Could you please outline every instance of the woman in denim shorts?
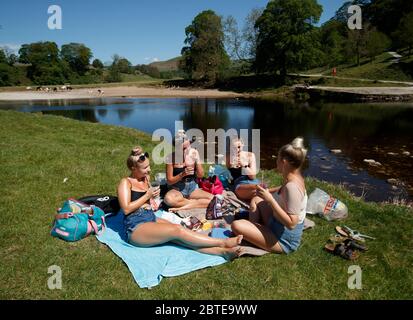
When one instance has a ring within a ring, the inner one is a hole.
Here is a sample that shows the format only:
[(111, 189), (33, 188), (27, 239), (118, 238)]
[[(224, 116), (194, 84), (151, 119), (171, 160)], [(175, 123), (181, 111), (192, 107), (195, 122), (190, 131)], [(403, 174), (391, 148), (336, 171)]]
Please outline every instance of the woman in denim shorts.
[(245, 239), (259, 247), (270, 252), (288, 254), (297, 250), (300, 244), (306, 214), (307, 196), (304, 179), (301, 173), (301, 168), (305, 160), (307, 151), (303, 145), (303, 139), (299, 137), (281, 148), (278, 154), (277, 161), (277, 169), (282, 175), (284, 183), (281, 187), (265, 189), (258, 185), (257, 187), (257, 196), (252, 199), (250, 209), (249, 220), (238, 220), (233, 222), (231, 226), (232, 230), (235, 234), (243, 234)]
[(219, 239), (210, 237), (187, 229), (180, 225), (170, 223), (169, 221), (162, 219), (156, 217), (153, 211), (150, 203), (152, 199), (157, 197), (160, 193), (159, 187), (154, 188), (150, 187), (150, 169), (149, 154), (143, 152), (142, 147), (136, 147), (131, 153), (127, 160), (127, 165), (131, 172), (130, 176), (122, 179), (118, 187), (118, 196), (119, 202), (124, 214), (124, 225), (128, 235), (128, 242), (133, 245), (143, 247), (149, 247), (169, 242), (171, 242), (185, 246), (203, 253), (222, 256), (226, 259), (231, 260), (239, 256), (241, 251), (239, 246), (243, 236), (238, 236), (225, 239)]
[[(198, 178), (202, 178), (204, 174), (198, 151), (191, 147), (191, 143), (183, 131), (179, 131), (173, 142), (176, 151), (167, 157), (166, 171), (168, 186), (170, 190), (165, 196), (164, 201), (170, 208), (170, 211), (175, 211), (196, 208), (206, 208), (213, 198), (213, 195), (199, 188), (196, 179)], [(181, 152), (177, 152), (178, 147)]]

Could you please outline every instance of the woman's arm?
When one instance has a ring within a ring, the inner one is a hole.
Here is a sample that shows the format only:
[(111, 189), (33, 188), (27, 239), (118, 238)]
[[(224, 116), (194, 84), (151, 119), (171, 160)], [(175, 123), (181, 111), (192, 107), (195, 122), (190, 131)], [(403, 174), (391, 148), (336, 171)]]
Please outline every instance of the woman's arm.
[(202, 178), (204, 176), (204, 172), (202, 164), (201, 164), (197, 162), (196, 164), (195, 173), (196, 177), (198, 178)]
[(183, 172), (182, 172), (176, 176), (173, 176), (173, 164), (167, 164), (166, 167), (166, 171), (167, 183), (170, 185), (176, 184), (178, 182), (183, 178)]
[(152, 191), (150, 190), (143, 196), (137, 200), (132, 202), (130, 201), (131, 197), (131, 190), (130, 183), (125, 179), (126, 178), (122, 179), (118, 187), (118, 198), (120, 206), (123, 210), (125, 215), (129, 215), (131, 213), (135, 211), (145, 204), (151, 197), (152, 195)]
[(199, 153), (195, 148), (193, 151), (194, 166), (195, 165), (194, 171), (196, 178), (201, 178), (204, 176), (204, 172), (201, 160), (199, 154)]
[(269, 191), (269, 190), (264, 189), (258, 185), (257, 188), (257, 196), (261, 197), (263, 199), (271, 206), (273, 213), (274, 218), (275, 218), (286, 227), (291, 230), (298, 224), (299, 219), (298, 215), (294, 214), (288, 214), (277, 202), (273, 197)]

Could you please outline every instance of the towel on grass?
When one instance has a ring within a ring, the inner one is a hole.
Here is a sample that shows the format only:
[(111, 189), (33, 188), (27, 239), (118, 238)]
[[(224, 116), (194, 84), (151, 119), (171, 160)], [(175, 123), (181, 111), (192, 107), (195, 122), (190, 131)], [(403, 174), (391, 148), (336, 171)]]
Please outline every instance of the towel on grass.
[[(109, 246), (111, 250), (125, 262), (132, 274), (139, 287), (144, 288), (156, 286), (160, 283), (163, 277), (170, 277), (180, 275), (204, 268), (219, 265), (227, 262), (223, 257), (204, 254), (181, 246), (175, 245), (170, 243), (148, 248), (135, 247), (127, 243), (127, 237), (123, 222), (124, 213), (120, 212), (116, 215), (107, 217), (106, 221), (107, 227), (104, 233), (96, 238), (101, 242)], [(163, 211), (157, 211), (156, 215), (162, 218)]]

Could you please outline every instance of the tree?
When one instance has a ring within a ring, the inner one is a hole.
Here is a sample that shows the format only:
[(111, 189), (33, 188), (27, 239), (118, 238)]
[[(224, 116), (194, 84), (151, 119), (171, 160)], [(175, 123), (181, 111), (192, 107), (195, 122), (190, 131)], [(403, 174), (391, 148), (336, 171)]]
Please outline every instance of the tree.
[(135, 68), (135, 70), (154, 78), (161, 78), (161, 74), (159, 70), (159, 69), (154, 66), (150, 65), (137, 65)]
[(224, 20), (223, 24), (225, 48), (233, 60), (237, 60), (248, 61), (255, 58), (256, 49), (258, 33), (255, 27), (256, 22), (264, 10), (259, 8), (253, 8), (244, 21), (244, 26), (241, 32), (235, 18), (230, 15)]
[(132, 66), (131, 62), (126, 59), (127, 58), (119, 58), (118, 63), (117, 61), (119, 71), (122, 73), (128, 73), (128, 74), (133, 72)]
[(351, 14), (348, 13), (348, 8), (352, 5), (357, 5), (361, 7), (362, 9), (366, 8), (369, 4), (371, 0), (349, 0), (351, 1), (346, 1), (336, 12), (334, 17), (330, 20), (338, 21), (342, 23), (347, 24), (349, 17), (350, 19)]
[(66, 44), (61, 47), (61, 56), (64, 60), (68, 62), (71, 69), (79, 75), (84, 75), (88, 69), (91, 57), (93, 56), (91, 50), (83, 44), (77, 43), (69, 43), (71, 44)]
[(346, 55), (348, 60), (352, 60), (355, 56), (357, 65), (360, 66), (360, 61), (362, 57), (366, 55), (366, 50), (367, 36), (368, 32), (366, 28), (364, 28), (360, 30), (349, 30), (348, 35), (348, 37), (346, 43), (346, 50), (347, 48)]
[(121, 74), (118, 63), (121, 58), (119, 55), (116, 54), (112, 57), (113, 59), (112, 65), (109, 68), (109, 73), (106, 79), (109, 82), (120, 82), (122, 81)]
[(284, 81), (288, 71), (300, 69), (305, 69), (316, 64), (321, 55), (319, 35), (314, 25), (320, 18), (322, 11), (322, 7), (318, 4), (316, 0), (274, 0), (269, 2), (261, 17), (257, 21), (255, 26), (258, 30), (257, 48), (255, 64), (256, 70), (259, 72), (279, 73), (283, 81)]
[(68, 70), (59, 58), (59, 49), (55, 42), (35, 42), (37, 43), (23, 44), (19, 51), (19, 61), (25, 63), (31, 64), (28, 68), (27, 74), (29, 78), (37, 84), (63, 84), (68, 75)]
[(255, 26), (257, 21), (262, 14), (264, 10), (263, 8), (253, 8), (246, 18), (243, 30), (243, 37), (246, 44), (246, 53), (249, 58), (255, 59), (257, 47), (258, 35), (258, 30)]
[(189, 26), (185, 30), (186, 36), (185, 43), (186, 45), (181, 52), (183, 56), (181, 67), (192, 79), (201, 80), (208, 84), (214, 84), (223, 73), (229, 64), (229, 58), (224, 48), (224, 34), (221, 19), (213, 10), (204, 11), (197, 15)]
[(18, 63), (18, 58), (16, 54), (13, 53), (9, 55), (7, 61), (10, 66), (13, 66), (17, 61)]
[(104, 67), (103, 62), (102, 64), (101, 60), (97, 59), (94, 59), (92, 63), (92, 66), (97, 69), (103, 69)]
[(388, 37), (383, 33), (379, 31), (378, 32), (376, 28), (373, 28), (373, 29), (369, 31), (367, 35), (366, 48), (366, 52), (372, 63), (376, 55), (377, 56), (382, 53), (391, 46), (391, 41), (389, 37)]
[(395, 33), (393, 35), (399, 45), (399, 47), (408, 47), (409, 51), (408, 55), (411, 56), (411, 53), (413, 45), (413, 11), (404, 16), (401, 20), (399, 24), (399, 26)]
[(334, 66), (344, 62), (345, 58), (345, 45), (347, 37), (347, 29), (346, 24), (340, 21), (336, 20), (330, 20), (323, 25), (320, 29), (321, 46), (324, 58), (324, 63), (330, 66)]
[(7, 59), (3, 49), (1, 47), (0, 49), (0, 63), (7, 63)]
[(367, 6), (366, 10), (363, 11), (363, 15), (367, 17), (373, 26), (374, 25), (380, 31), (391, 37), (393, 37), (395, 31), (397, 31), (400, 22), (405, 15), (413, 11), (413, 1), (409, 0), (374, 0)]

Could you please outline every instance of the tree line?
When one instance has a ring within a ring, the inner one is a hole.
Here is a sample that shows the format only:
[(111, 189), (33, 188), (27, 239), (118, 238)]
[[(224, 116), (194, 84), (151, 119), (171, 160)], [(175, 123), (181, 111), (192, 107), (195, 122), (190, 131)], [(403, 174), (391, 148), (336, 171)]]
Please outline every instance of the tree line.
[(29, 85), (33, 84), (40, 85), (75, 84), (81, 84), (111, 82), (122, 82), (122, 74), (145, 74), (155, 78), (170, 78), (176, 76), (173, 73), (161, 72), (155, 67), (148, 65), (139, 65), (133, 66), (129, 60), (117, 54), (113, 55), (111, 65), (105, 66), (99, 58), (92, 61), (93, 54), (92, 50), (83, 44), (77, 43), (63, 44), (60, 49), (55, 42), (46, 41), (27, 44), (23, 44), (19, 50), (17, 55), (7, 48), (0, 49), (0, 86), (6, 86)]
[[(222, 17), (210, 9), (199, 13), (185, 29), (185, 45), (182, 49), (179, 71), (161, 72), (155, 67), (150, 65), (133, 65), (125, 58), (115, 55), (110, 65), (105, 67), (99, 59), (91, 60), (93, 56), (92, 50), (83, 44), (73, 43), (62, 45), (60, 49), (55, 42), (39, 42), (22, 45), (17, 55), (7, 50), (0, 50), (0, 86), (34, 84), (70, 84), (113, 82), (122, 82), (122, 74), (145, 74), (157, 78), (170, 78), (181, 76), (210, 85), (234, 76), (253, 73), (258, 74), (277, 75), (283, 82), (289, 72), (302, 71), (321, 66), (334, 66), (345, 63), (359, 64), (362, 58), (372, 59), (386, 50), (406, 49), (410, 57), (413, 45), (413, 0), (361, 0), (347, 1), (337, 11), (334, 17), (321, 26), (317, 26), (322, 13), (322, 7), (317, 0), (270, 0), (265, 8), (253, 8), (240, 28), (234, 16)], [(354, 3), (362, 8), (363, 26), (362, 30), (351, 30), (346, 26), (349, 18), (348, 7)]]
[[(339, 8), (334, 17), (318, 28), (317, 24), (322, 14), (322, 6), (315, 0), (272, 0), (262, 9), (256, 8), (251, 11), (244, 22), (243, 28), (239, 27), (236, 19), (231, 16), (223, 18), (210, 10), (200, 12), (186, 29), (185, 46), (182, 50), (181, 68), (185, 71), (190, 79), (212, 83), (232, 73), (245, 74), (250, 73), (278, 75), (284, 81), (288, 72), (301, 71), (321, 66), (334, 66), (345, 63), (354, 63), (359, 65), (362, 58), (372, 59), (386, 50), (408, 48), (409, 57), (413, 44), (413, 2), (409, 0), (362, 0), (348, 1)], [(350, 16), (347, 9), (353, 4), (361, 6), (363, 22), (361, 30), (352, 30), (346, 25)]]

